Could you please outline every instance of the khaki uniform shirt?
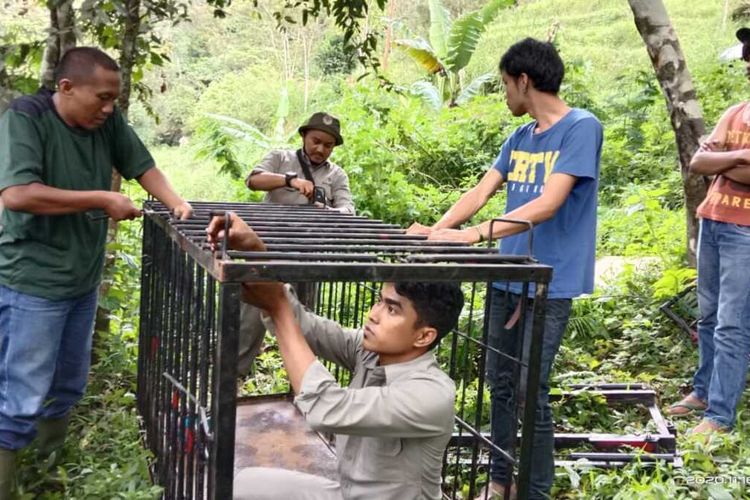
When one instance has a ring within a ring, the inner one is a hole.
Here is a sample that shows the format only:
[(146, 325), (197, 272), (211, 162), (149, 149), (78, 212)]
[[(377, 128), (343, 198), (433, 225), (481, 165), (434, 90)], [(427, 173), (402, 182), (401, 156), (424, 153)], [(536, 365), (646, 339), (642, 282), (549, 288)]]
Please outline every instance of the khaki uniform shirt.
[[(339, 209), (346, 213), (353, 214), (355, 212), (347, 174), (341, 167), (330, 162), (317, 166), (312, 165), (310, 169), (315, 185), (324, 189), (328, 206)], [(264, 172), (279, 174), (285, 174), (289, 172), (297, 173), (299, 178), (306, 179), (295, 150), (273, 150), (265, 156), (261, 162), (251, 171), (250, 176)], [(310, 200), (294, 188), (286, 187), (280, 187), (267, 192), (263, 202), (296, 205), (308, 204)]]
[[(362, 330), (346, 330), (333, 321), (315, 315), (304, 308), (288, 289), (288, 293), (301, 328), (309, 345), (318, 356), (349, 369), (353, 373), (349, 388), (342, 388), (318, 360), (310, 366), (303, 377), (301, 390), (294, 400), (311, 427), (317, 431), (335, 434), (342, 495), (346, 499), (408, 500), (441, 498), (441, 474), (443, 454), (451, 436), (454, 417), (455, 383), (440, 369), (432, 350), (409, 362), (378, 366), (378, 355), (362, 349)], [(266, 324), (273, 333), (273, 323), (266, 318)]]

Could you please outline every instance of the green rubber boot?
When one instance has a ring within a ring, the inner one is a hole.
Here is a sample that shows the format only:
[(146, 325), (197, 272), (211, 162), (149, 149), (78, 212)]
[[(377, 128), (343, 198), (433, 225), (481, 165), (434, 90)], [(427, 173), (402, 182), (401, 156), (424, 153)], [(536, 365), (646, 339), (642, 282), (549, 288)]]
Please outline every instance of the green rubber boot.
[(8, 450), (0, 448), (0, 500), (10, 500), (14, 497), (15, 485), (16, 452), (12, 450)]
[(37, 434), (36, 445), (38, 457), (43, 460), (52, 458), (52, 455), (60, 450), (64, 444), (68, 428), (69, 418), (67, 415), (63, 417), (52, 419), (40, 419), (37, 423)]

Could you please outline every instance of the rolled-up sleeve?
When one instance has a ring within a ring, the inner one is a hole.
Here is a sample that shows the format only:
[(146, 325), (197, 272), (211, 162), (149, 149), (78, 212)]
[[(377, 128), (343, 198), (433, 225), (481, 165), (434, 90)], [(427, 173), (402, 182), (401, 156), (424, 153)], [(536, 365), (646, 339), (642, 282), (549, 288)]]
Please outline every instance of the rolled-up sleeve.
[[(292, 305), (295, 317), (306, 340), (313, 352), (318, 356), (326, 360), (353, 371), (356, 365), (358, 352), (361, 348), (361, 332), (344, 328), (334, 321), (316, 315), (304, 307), (299, 301), (290, 285), (286, 285), (285, 288), (287, 297)], [(262, 318), (269, 332), (275, 335), (275, 328), (272, 319), (263, 313)]]
[(426, 373), (422, 376), (416, 374), (406, 381), (382, 387), (342, 388), (321, 363), (315, 361), (305, 373), (300, 391), (294, 400), (311, 427), (318, 431), (353, 435), (406, 438), (424, 438), (442, 435), (452, 422), (454, 413), (453, 406), (455, 391), (449, 384), (431, 377)]

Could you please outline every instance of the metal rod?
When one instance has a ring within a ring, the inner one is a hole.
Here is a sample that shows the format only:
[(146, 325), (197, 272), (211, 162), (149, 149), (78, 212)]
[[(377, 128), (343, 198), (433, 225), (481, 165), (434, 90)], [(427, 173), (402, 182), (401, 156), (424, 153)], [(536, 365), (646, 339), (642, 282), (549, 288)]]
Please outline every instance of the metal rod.
[(494, 222), (504, 222), (514, 224), (518, 224), (527, 226), (528, 236), (528, 251), (527, 256), (529, 259), (533, 259), (533, 231), (534, 225), (530, 221), (517, 219), (505, 218), (495, 218), (490, 221), (490, 233), (487, 242), (488, 249), (492, 245), (494, 230)]
[(210, 429), (206, 408), (200, 404), (200, 401), (189, 391), (173, 377), (166, 372), (161, 375), (166, 379), (191, 401), (196, 405), (200, 412), (201, 420), (201, 425), (203, 428), (205, 434), (209, 440), (213, 440), (213, 435)]
[(524, 413), (522, 427), (523, 439), (521, 443), (519, 472), (518, 473), (518, 498), (528, 498), (531, 469), (533, 465), (533, 443), (535, 431), (537, 400), (540, 381), (542, 343), (544, 334), (545, 311), (548, 286), (544, 283), (536, 283), (536, 289), (533, 303), (530, 354), (529, 352), (527, 382)]
[(212, 412), (214, 416), (217, 430), (213, 444), (213, 456), (214, 466), (211, 470), (212, 499), (231, 499), (233, 490), (236, 410), (237, 370), (237, 361), (239, 322), (240, 284), (223, 284), (219, 291), (219, 308), (217, 348), (214, 364), (215, 368)]
[(473, 427), (463, 420), (458, 417), (454, 417), (457, 423), (475, 438), (480, 441), (486, 446), (494, 449), (504, 457), (509, 463), (513, 464), (517, 463), (514, 457), (509, 454), (504, 450), (496, 445), (489, 439), (485, 436), (479, 432)]

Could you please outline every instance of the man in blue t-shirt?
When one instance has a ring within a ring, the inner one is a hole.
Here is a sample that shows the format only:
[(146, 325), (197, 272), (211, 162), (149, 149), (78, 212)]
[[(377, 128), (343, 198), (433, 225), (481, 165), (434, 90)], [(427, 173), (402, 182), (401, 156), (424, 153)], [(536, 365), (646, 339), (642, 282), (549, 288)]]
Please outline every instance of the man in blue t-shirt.
[[(507, 184), (506, 218), (526, 220), (533, 223), (533, 257), (554, 269), (547, 302), (533, 457), (534, 461), (530, 489), (531, 498), (548, 498), (554, 476), (554, 430), (549, 402), (549, 374), (568, 321), (572, 298), (593, 291), (597, 195), (603, 129), (596, 117), (587, 111), (570, 107), (557, 95), (564, 75), (564, 65), (552, 44), (527, 38), (510, 47), (502, 57), (499, 66), (506, 93), (506, 104), (514, 116), (528, 115), (535, 120), (516, 129), (505, 142), (493, 166), (475, 187), (466, 192), (435, 225), (429, 227), (416, 223), (408, 230), (412, 234), (427, 234), (431, 240), (445, 240), (475, 243), (491, 238), (501, 239), (500, 252), (504, 254), (528, 254), (528, 234), (519, 234), (526, 226), (503, 222), (494, 223), (490, 234), (490, 220), (462, 229), (455, 229), (476, 214), (503, 184)], [(513, 441), (513, 367), (493, 351), (487, 355), (487, 377), (492, 396), (492, 441), (500, 447), (507, 450)], [(489, 344), (503, 353), (515, 356), (520, 325), (516, 321), (522, 285), (518, 283), (495, 283), (491, 292)], [(491, 482), (478, 498), (502, 496), (512, 481), (512, 469), (502, 457), (493, 451), (490, 470)], [(529, 300), (525, 328), (530, 329), (533, 300)], [(523, 356), (527, 359), (530, 336), (529, 331), (524, 337)], [(522, 369), (521, 384), (527, 377)], [(528, 294), (533, 297), (533, 285)]]

